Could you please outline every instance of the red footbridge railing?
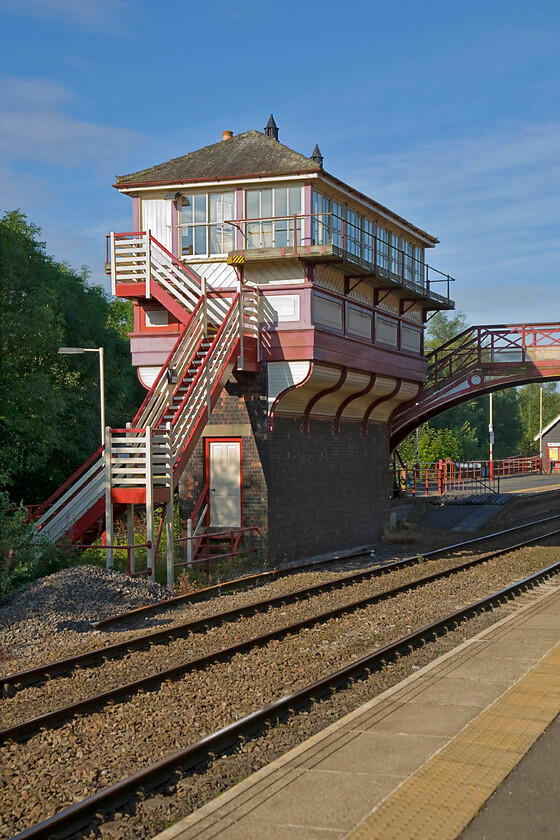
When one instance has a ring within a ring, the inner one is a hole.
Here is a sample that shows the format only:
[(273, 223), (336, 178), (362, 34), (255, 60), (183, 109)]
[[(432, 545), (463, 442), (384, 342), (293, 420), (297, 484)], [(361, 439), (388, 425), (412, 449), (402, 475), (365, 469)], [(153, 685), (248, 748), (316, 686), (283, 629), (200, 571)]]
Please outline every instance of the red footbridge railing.
[(542, 473), (542, 458), (538, 456), (514, 456), (499, 460), (491, 460), (454, 461), (446, 459), (427, 464), (402, 464), (393, 468), (393, 486), (395, 495), (430, 496), (439, 496), (449, 494), (471, 494), (500, 493), (500, 479), (534, 473), (538, 474)]

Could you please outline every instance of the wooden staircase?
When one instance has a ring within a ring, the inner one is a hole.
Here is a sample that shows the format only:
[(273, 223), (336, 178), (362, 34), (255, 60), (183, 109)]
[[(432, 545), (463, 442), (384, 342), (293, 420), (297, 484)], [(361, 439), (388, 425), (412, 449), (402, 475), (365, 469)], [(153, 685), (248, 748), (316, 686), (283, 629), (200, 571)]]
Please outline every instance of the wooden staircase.
[(184, 329), (134, 419), (125, 429), (106, 429), (106, 447), (99, 450), (39, 508), (35, 517), (39, 532), (55, 542), (65, 538), (74, 543), (89, 541), (101, 530), (111, 528), (114, 505), (135, 504), (146, 504), (147, 509), (156, 502), (169, 500), (227, 380), (236, 364), (242, 367), (249, 349), (255, 354), (258, 336), (258, 291), (239, 282), (237, 289), (219, 293), (207, 289), (203, 280), (176, 260), (148, 233), (111, 235), (113, 289), (120, 294), (119, 284), (124, 284), (126, 293), (142, 296), (147, 292), (157, 298), (160, 288), (173, 297), (181, 311)]

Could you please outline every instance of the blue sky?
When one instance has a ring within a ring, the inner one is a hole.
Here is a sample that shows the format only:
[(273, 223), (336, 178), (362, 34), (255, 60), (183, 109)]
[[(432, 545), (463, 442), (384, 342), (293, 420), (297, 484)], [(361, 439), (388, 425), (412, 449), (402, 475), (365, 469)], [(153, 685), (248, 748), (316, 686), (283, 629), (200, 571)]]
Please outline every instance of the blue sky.
[(111, 230), (131, 229), (131, 202), (111, 187), (117, 174), (133, 172), (220, 140), (222, 130), (262, 129), (273, 111), (283, 143), (308, 156), (318, 142), (325, 169), (441, 239), (428, 262), (457, 278), (451, 293), (470, 323), (505, 323), (557, 320), (560, 216), (559, 11), (557, 0), (469, 0), (424, 0), (327, 2), (248, 0), (212, 0), (157, 3), (137, 0), (0, 0), (0, 212), (20, 208), (42, 231), (48, 253), (77, 267), (87, 263), (95, 281), (104, 284), (104, 236)]

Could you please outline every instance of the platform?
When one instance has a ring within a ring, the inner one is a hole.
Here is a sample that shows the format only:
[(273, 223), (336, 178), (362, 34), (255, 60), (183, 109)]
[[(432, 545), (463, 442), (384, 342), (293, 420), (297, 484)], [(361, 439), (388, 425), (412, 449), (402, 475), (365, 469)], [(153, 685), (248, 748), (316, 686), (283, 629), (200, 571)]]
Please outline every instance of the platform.
[[(560, 711), (560, 586), (549, 585), (547, 593), (438, 659), (261, 770), (157, 836), (157, 840), (358, 840), (428, 840), (455, 840)], [(469, 840), (492, 836), (477, 832), (475, 820), (469, 828)]]

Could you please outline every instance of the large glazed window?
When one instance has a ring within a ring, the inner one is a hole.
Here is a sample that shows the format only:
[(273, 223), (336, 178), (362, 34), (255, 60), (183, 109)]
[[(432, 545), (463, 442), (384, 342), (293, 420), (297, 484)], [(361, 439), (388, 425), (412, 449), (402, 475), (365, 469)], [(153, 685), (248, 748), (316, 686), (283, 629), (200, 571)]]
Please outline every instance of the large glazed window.
[(233, 192), (221, 193), (195, 193), (184, 195), (181, 210), (180, 228), (181, 232), (181, 253), (183, 257), (225, 254), (234, 249), (234, 227), (224, 222), (235, 218), (234, 210), (235, 205)]
[(342, 205), (317, 191), (313, 189), (312, 198), (312, 245), (333, 245), (338, 248), (342, 247), (343, 210)]
[[(245, 215), (248, 220), (246, 224), (246, 248), (250, 249), (271, 248), (277, 248), (293, 246), (293, 239), (294, 227), (293, 216), (301, 214), (302, 203), (301, 194), (301, 187), (279, 187), (246, 191), (246, 202)], [(301, 240), (301, 219), (296, 219), (296, 235), (299, 243)]]

